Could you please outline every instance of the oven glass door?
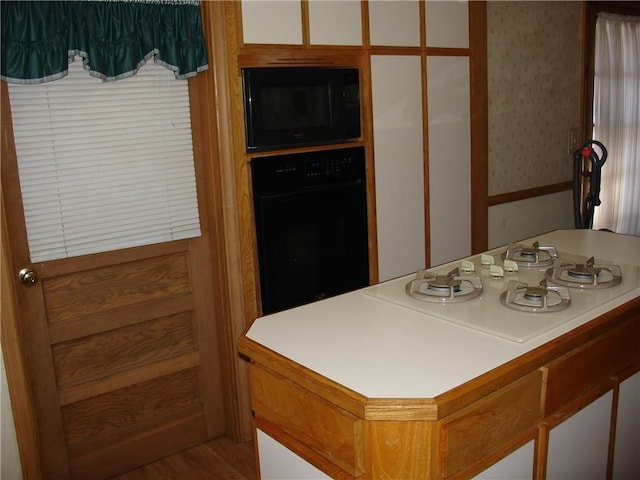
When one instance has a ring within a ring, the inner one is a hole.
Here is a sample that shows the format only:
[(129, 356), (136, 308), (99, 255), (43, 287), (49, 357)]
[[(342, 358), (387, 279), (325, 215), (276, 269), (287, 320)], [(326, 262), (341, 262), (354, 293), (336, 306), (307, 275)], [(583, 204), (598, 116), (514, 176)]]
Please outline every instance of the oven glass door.
[(367, 221), (365, 185), (362, 179), (304, 188), (290, 192), (264, 194), (258, 199), (256, 215), (263, 315), (367, 286), (369, 281)]

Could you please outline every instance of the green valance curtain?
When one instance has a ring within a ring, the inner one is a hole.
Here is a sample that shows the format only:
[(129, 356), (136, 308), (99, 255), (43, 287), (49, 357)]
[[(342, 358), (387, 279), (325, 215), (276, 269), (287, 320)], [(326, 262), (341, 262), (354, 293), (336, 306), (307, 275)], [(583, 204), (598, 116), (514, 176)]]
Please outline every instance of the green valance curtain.
[(199, 1), (176, 0), (38, 1), (1, 1), (1, 79), (8, 82), (33, 84), (47, 82), (66, 76), (70, 62), (77, 56), (82, 57), (85, 70), (105, 81), (113, 81), (134, 75), (149, 59), (173, 71), (178, 79), (189, 78), (208, 68)]

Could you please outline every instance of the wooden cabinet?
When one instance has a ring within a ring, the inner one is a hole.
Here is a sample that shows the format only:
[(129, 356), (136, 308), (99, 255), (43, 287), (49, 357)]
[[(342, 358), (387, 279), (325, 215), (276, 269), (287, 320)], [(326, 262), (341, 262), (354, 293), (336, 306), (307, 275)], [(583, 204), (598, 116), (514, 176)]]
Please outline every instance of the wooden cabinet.
[[(368, 2), (311, 0), (307, 2), (293, 1), (243, 0), (235, 13), (241, 12), (241, 41), (238, 46), (242, 58), (260, 66), (259, 56), (268, 64), (335, 63), (345, 51), (361, 58), (362, 82), (361, 89), (364, 125), (362, 139), (369, 149), (370, 192), (371, 224), (370, 233), (372, 249), (373, 280), (383, 280), (470, 254), (472, 250), (472, 169), (482, 170), (483, 158), (472, 163), (472, 157), (483, 157), (483, 148), (471, 149), (472, 113), (486, 96), (474, 96), (471, 83), (472, 65), (484, 65), (485, 52), (471, 48), (470, 35), (476, 31), (474, 45), (484, 45), (485, 31), (471, 29), (473, 22), (483, 25), (483, 3), (478, 7), (467, 2), (426, 2), (414, 0)], [(475, 83), (480, 94), (486, 86), (486, 79)], [(476, 115), (477, 126), (484, 126), (483, 115)]]
[(584, 398), (589, 396), (591, 391), (600, 392), (608, 390), (618, 381), (613, 376), (639, 359), (638, 339), (640, 338), (640, 322), (627, 322), (604, 335), (585, 344), (566, 354), (544, 367), (546, 375), (545, 416), (559, 416), (571, 414), (584, 403)]
[(292, 442), (302, 444), (320, 458), (356, 478), (362, 474), (362, 449), (363, 421), (345, 410), (260, 366), (255, 364), (250, 366), (250, 385), (253, 400), (252, 407), (257, 420), (263, 419), (283, 433), (281, 438), (289, 437)]
[(537, 425), (541, 418), (541, 410), (542, 372), (536, 371), (528, 375), (447, 417), (440, 422), (440, 436), (441, 440), (439, 456), (443, 465), (443, 477), (449, 477), (473, 466), (484, 457), (515, 441), (522, 444), (522, 437), (533, 438), (537, 432)]
[[(270, 351), (244, 337), (239, 344), (241, 352), (253, 359), (250, 370), (252, 401), (256, 426), (285, 448), (331, 478), (364, 479), (423, 478), (427, 479), (504, 478), (568, 479), (637, 478), (640, 464), (637, 439), (640, 414), (640, 352), (636, 346), (640, 334), (640, 299), (635, 299), (619, 308), (487, 373), (432, 399), (367, 398)], [(488, 468), (491, 476), (481, 473)]]

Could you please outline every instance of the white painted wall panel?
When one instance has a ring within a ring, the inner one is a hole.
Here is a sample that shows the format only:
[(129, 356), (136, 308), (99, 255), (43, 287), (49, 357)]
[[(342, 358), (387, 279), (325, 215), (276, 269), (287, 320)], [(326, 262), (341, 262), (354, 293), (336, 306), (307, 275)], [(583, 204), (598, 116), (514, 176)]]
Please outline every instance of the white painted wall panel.
[(575, 480), (600, 480), (606, 478), (607, 461), (613, 393), (609, 391), (561, 424), (552, 429), (549, 434), (549, 448), (546, 479)]
[(377, 0), (369, 2), (370, 36), (370, 41), (372, 45), (388, 46), (420, 46), (420, 26), (419, 1), (397, 0)]
[(469, 255), (471, 251), (470, 140), (470, 74), (468, 57), (427, 57), (428, 120), (429, 198), (430, 205), (431, 264), (436, 265)]
[(420, 58), (411, 56), (371, 56), (373, 102), (373, 116), (374, 142), (379, 275), (381, 281), (414, 271), (425, 266), (424, 179), (422, 129), (421, 74)]
[(488, 247), (492, 248), (515, 242), (557, 229), (569, 229), (574, 228), (572, 196), (572, 191), (570, 190), (508, 203), (492, 206), (488, 210)]
[(15, 427), (9, 393), (2, 349), (0, 345), (0, 418), (1, 422), (0, 451), (0, 478), (10, 480), (20, 480), (23, 478), (20, 460)]
[(618, 407), (613, 472), (613, 478), (617, 480), (637, 480), (640, 476), (640, 372), (621, 383)]
[(359, 0), (310, 0), (308, 4), (309, 12), (310, 43), (314, 45), (362, 45), (362, 37), (361, 4)]
[(468, 2), (464, 0), (457, 0), (453, 1), (429, 1), (425, 2), (425, 14), (426, 46), (431, 47), (464, 48), (469, 48)]
[(258, 428), (257, 433), (258, 454), (260, 465), (260, 480), (323, 480), (331, 478), (306, 461), (260, 430)]
[(289, 0), (242, 0), (242, 8), (243, 38), (245, 43), (284, 44), (298, 45), (302, 44), (302, 28), (301, 5), (299, 1)]
[(534, 440), (526, 444), (498, 462), (474, 478), (474, 480), (531, 480), (533, 477), (534, 451)]

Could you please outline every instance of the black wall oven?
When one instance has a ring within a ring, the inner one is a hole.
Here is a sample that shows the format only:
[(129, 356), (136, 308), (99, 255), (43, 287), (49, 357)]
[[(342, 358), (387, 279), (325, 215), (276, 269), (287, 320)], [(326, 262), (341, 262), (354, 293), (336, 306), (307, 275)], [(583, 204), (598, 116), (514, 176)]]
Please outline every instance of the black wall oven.
[(253, 191), (260, 275), (262, 314), (268, 314), (369, 285), (369, 276), (365, 162), (364, 147), (347, 148), (255, 158), (251, 162)]

